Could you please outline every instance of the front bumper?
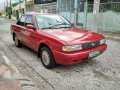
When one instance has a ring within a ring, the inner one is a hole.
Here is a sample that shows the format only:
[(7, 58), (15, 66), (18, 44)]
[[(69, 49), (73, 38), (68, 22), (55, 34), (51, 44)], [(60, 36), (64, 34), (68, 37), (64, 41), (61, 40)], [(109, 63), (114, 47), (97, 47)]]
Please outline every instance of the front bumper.
[(68, 53), (64, 52), (59, 52), (54, 50), (52, 51), (56, 62), (58, 64), (68, 65), (78, 63), (86, 60), (87, 58), (88, 60), (89, 53), (90, 53), (94, 51), (100, 51), (100, 54), (99, 55), (105, 51), (107, 47), (107, 46), (108, 45), (105, 44), (92, 48), (84, 50), (73, 52)]

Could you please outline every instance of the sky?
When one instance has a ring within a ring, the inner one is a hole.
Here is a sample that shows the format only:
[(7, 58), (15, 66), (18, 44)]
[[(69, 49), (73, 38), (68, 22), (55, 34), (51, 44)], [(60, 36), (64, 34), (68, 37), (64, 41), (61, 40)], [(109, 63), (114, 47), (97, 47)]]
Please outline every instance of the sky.
[[(4, 9), (5, 5), (5, 4), (7, 0), (0, 0), (0, 10)], [(11, 3), (15, 3), (20, 1), (19, 0), (11, 0)], [(10, 2), (10, 0), (7, 1)]]

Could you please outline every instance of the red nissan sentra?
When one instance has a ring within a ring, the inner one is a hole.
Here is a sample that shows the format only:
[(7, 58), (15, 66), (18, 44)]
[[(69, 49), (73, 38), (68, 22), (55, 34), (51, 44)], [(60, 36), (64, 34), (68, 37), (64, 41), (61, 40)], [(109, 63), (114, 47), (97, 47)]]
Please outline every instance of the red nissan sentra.
[(55, 66), (56, 64), (60, 64), (67, 65), (72, 64), (79, 63), (88, 59), (94, 58), (95, 57), (101, 54), (106, 50), (107, 46), (105, 43), (106, 41), (104, 37), (100, 34), (90, 31), (78, 28), (74, 26), (67, 20), (61, 16), (60, 15), (52, 14), (46, 14), (32, 13), (29, 13), (22, 15), (20, 19), (18, 20), (16, 24), (11, 25), (11, 31), (15, 44), (17, 47), (21, 47), (22, 45), (23, 44), (34, 50), (38, 52), (38, 56), (41, 57), (42, 64), (47, 68), (51, 68)]

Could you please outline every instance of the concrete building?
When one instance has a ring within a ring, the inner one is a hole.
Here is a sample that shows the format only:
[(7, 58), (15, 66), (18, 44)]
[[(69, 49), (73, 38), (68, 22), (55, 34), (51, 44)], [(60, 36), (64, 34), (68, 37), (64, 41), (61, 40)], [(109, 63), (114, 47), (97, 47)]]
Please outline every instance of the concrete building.
[(15, 4), (12, 5), (12, 12), (11, 19), (14, 20), (18, 20), (21, 15), (25, 13), (25, 1), (21, 2), (19, 2)]
[(2, 16), (2, 10), (0, 10), (0, 16)]
[[(76, 18), (77, 27), (78, 26), (82, 28), (92, 29), (93, 27), (93, 19), (94, 17), (93, 12), (94, 0), (58, 0), (57, 3), (57, 10), (58, 14), (62, 15), (63, 16), (69, 20), (69, 21), (74, 22)], [(100, 5), (100, 9), (98, 24), (98, 31), (102, 31), (115, 32), (120, 32), (120, 17), (119, 19), (120, 15), (120, 0), (99, 0), (101, 1)], [(77, 15), (76, 15), (75, 10), (77, 11)], [(78, 16), (77, 20), (76, 17), (77, 16)]]
[(0, 16), (5, 17), (6, 15), (5, 11), (3, 10), (0, 11), (1, 15)]
[(16, 20), (20, 19), (18, 18), (21, 17), (21, 15), (22, 15), (26, 12), (33, 11), (34, 5), (33, 1), (28, 1), (24, 0), (24, 1), (19, 2), (12, 5), (12, 15), (11, 19)]

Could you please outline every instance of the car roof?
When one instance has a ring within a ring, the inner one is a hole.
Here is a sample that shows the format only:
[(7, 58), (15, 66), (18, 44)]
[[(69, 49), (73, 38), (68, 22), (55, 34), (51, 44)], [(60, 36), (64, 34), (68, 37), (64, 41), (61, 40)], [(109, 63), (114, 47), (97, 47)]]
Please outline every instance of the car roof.
[(28, 12), (23, 15), (35, 15), (33, 16), (40, 15), (56, 15), (58, 14), (49, 13), (45, 13), (33, 12)]

